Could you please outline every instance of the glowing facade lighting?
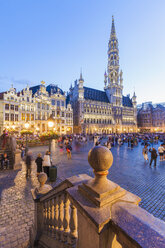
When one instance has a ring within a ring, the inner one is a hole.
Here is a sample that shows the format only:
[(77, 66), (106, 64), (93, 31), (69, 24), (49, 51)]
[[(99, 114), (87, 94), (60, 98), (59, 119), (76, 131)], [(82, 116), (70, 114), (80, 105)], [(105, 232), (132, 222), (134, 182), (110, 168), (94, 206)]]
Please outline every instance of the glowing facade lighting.
[(30, 123), (25, 123), (25, 128), (28, 129), (30, 125), (28, 124)]

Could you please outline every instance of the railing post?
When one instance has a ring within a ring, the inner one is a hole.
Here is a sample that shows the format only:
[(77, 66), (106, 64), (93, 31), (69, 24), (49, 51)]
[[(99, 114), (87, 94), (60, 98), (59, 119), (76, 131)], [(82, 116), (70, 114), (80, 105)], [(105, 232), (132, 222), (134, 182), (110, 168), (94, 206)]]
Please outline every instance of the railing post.
[(74, 204), (71, 202), (70, 208), (71, 206), (70, 222), (69, 224), (70, 228), (70, 234), (68, 240), (69, 248), (74, 248), (76, 247), (77, 235), (77, 210)]
[(64, 208), (64, 216), (63, 225), (64, 229), (63, 240), (65, 242), (67, 242), (68, 238), (68, 234), (70, 229), (69, 228), (69, 217), (70, 219), (69, 210), (70, 202), (68, 196), (69, 195), (65, 193)]
[(58, 240), (61, 240), (62, 242), (63, 238), (63, 232), (62, 234), (63, 230), (63, 222), (64, 214), (63, 210), (64, 212), (63, 205), (64, 207), (63, 200), (63, 195), (59, 195), (58, 200), (59, 198), (59, 203), (58, 208), (59, 206), (58, 213), (59, 211), (58, 220)]
[(54, 235), (55, 239), (59, 238), (57, 237), (58, 227), (58, 214), (59, 216), (58, 211), (58, 198), (57, 195), (54, 199)]
[(51, 236), (53, 236), (54, 230), (54, 199), (52, 199), (50, 200), (51, 204)]

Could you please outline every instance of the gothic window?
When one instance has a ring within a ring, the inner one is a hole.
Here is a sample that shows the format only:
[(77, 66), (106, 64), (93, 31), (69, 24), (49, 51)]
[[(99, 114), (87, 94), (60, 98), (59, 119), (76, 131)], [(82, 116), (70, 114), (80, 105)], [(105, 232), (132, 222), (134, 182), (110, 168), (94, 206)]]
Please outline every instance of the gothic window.
[(57, 110), (57, 117), (60, 117), (60, 112), (61, 111)]
[(5, 104), (5, 109), (8, 110), (9, 110), (9, 104)]
[(18, 111), (18, 106), (15, 106), (15, 111)]
[(30, 114), (27, 114), (26, 117), (26, 121), (30, 121)]
[(55, 99), (52, 99), (52, 105), (55, 105)]
[(16, 114), (15, 117), (15, 121), (18, 121), (18, 114)]
[(9, 121), (9, 114), (7, 113), (5, 113), (5, 121)]
[(11, 118), (10, 116), (11, 119), (9, 120), (14, 121), (14, 114), (11, 114)]
[(11, 105), (10, 108), (12, 110), (14, 110), (14, 105)]

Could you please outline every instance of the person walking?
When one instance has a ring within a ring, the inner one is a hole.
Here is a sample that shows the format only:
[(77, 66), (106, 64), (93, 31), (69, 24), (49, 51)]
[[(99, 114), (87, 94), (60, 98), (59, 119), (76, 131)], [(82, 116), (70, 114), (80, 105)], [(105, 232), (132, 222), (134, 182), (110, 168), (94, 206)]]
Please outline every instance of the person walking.
[(131, 149), (133, 149), (134, 144), (134, 140), (132, 136), (130, 143), (131, 143)]
[(48, 150), (44, 156), (43, 161), (43, 169), (44, 171), (47, 175), (49, 178), (49, 169), (51, 166), (51, 161), (49, 153), (49, 152)]
[(151, 149), (151, 147), (149, 150), (151, 153), (150, 168), (154, 159), (154, 167), (156, 167), (157, 155), (156, 149), (154, 148)]
[(165, 150), (162, 144), (161, 144), (158, 149), (158, 152), (160, 156), (160, 161), (163, 161), (163, 158)]
[(70, 144), (69, 143), (66, 147), (67, 156), (68, 160), (71, 159), (71, 152), (72, 148)]
[(41, 171), (42, 173), (42, 166), (43, 160), (41, 154), (42, 153), (39, 153), (35, 161), (35, 162), (37, 165), (37, 174), (38, 176)]
[(32, 157), (32, 152), (28, 151), (26, 155), (25, 163), (26, 165), (26, 178), (30, 177), (31, 173), (31, 169)]
[(149, 161), (148, 156), (148, 150), (147, 145), (145, 145), (142, 152), (143, 156), (145, 160), (145, 161)]

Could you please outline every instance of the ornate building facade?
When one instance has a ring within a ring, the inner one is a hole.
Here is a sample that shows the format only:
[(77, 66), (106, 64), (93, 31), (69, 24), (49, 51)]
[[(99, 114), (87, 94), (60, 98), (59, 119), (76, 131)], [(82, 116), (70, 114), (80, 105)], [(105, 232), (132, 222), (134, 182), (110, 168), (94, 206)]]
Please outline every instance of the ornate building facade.
[(52, 114), (54, 121), (54, 125), (53, 130), (59, 134), (68, 134), (73, 132), (73, 111), (70, 103), (66, 101), (66, 97), (65, 93), (59, 88), (55, 85), (51, 84), (46, 87), (44, 82), (42, 80), (41, 84), (33, 87), (27, 87), (21, 91), (17, 93), (15, 88), (11, 87), (9, 91), (0, 93), (0, 132), (2, 133), (3, 129), (8, 128), (6, 129), (15, 130), (19, 132), (25, 128), (25, 123), (30, 123), (29, 129), (36, 133), (40, 133), (49, 131), (50, 129), (48, 126), (48, 119)]
[(138, 123), (138, 130), (142, 132), (165, 132), (165, 108), (164, 103), (154, 104), (151, 103), (153, 102), (145, 102), (138, 109), (137, 119)]
[(136, 118), (137, 114), (136, 101), (136, 97), (135, 92), (132, 98), (128, 95), (123, 97), (123, 74), (119, 66), (119, 56), (118, 41), (115, 29), (114, 18), (112, 18), (112, 25), (110, 37), (108, 45), (108, 60), (107, 71), (104, 75), (104, 91), (102, 91), (90, 88), (84, 86), (84, 81), (81, 73), (79, 80), (76, 80), (73, 87), (71, 86), (68, 96), (73, 108), (73, 113), (74, 131), (78, 133), (80, 132), (91, 133), (110, 133), (133, 132), (137, 132), (137, 122)]

